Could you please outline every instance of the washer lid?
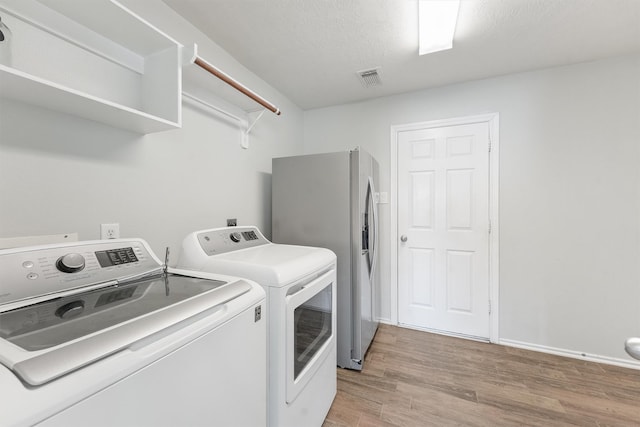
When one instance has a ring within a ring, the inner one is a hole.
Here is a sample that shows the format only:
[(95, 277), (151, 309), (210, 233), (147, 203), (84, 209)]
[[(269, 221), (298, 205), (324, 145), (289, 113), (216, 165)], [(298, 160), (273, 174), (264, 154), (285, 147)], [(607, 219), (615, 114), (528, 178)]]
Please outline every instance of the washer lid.
[(43, 350), (97, 332), (177, 303), (223, 285), (226, 282), (171, 275), (161, 275), (152, 279), (137, 281), (125, 285), (109, 287), (43, 302), (9, 311), (0, 314), (0, 337), (28, 351)]
[(223, 304), (252, 290), (252, 285), (242, 280), (229, 283), (219, 281), (168, 274), (119, 286), (100, 289), (40, 303), (5, 312), (0, 315), (0, 361), (9, 368), (25, 382), (31, 385), (42, 384), (125, 348), (133, 343), (198, 314)]
[(208, 257), (204, 263), (196, 268), (206, 271), (238, 276), (253, 280), (265, 286), (278, 287), (290, 284), (320, 270), (336, 262), (336, 255), (328, 249), (312, 247), (270, 243)]

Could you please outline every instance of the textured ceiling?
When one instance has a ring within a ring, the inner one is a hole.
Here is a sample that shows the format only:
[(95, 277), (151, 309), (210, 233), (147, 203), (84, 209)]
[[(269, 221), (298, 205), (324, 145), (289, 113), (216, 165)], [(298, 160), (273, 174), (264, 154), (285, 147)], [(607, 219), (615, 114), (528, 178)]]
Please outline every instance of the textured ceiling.
[[(640, 0), (462, 0), (453, 49), (424, 56), (417, 55), (417, 0), (163, 0), (171, 7), (197, 27), (249, 69), (287, 96), (304, 110), (511, 73), (585, 61), (640, 51)], [(364, 88), (358, 79), (356, 71), (381, 66), (382, 87)]]

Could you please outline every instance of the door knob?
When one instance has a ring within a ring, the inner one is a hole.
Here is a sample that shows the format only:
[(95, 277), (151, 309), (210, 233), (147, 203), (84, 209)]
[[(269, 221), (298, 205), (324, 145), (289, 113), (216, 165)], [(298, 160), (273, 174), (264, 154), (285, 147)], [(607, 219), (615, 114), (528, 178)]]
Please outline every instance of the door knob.
[(407, 242), (408, 238), (406, 235), (402, 235), (400, 238), (401, 242)]

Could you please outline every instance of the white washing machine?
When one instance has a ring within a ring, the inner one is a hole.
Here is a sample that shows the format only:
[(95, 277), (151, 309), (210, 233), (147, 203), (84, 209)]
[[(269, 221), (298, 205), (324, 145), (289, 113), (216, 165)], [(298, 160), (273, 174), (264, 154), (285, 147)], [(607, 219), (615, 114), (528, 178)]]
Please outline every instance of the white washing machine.
[(0, 400), (2, 407), (0, 422), (3, 426), (189, 426), (214, 425), (254, 427), (266, 425), (266, 322), (264, 318), (265, 294), (262, 287), (251, 281), (227, 276), (165, 268), (142, 239), (119, 239), (81, 242), (0, 251)]
[(306, 427), (321, 426), (330, 408), (336, 393), (336, 256), (331, 250), (321, 248), (276, 244), (269, 242), (256, 227), (229, 227), (199, 231), (189, 234), (184, 240), (178, 262), (178, 267), (204, 271), (212, 271), (244, 277), (262, 284), (267, 292), (268, 322), (268, 413), (269, 425), (273, 427)]

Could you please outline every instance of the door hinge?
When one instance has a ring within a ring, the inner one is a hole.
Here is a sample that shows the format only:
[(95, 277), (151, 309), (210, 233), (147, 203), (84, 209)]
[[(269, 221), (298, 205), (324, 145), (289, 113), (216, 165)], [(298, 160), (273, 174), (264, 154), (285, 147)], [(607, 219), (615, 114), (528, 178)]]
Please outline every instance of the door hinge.
[(488, 233), (491, 234), (492, 228), (491, 220), (490, 222), (489, 220), (488, 227)]
[(488, 152), (490, 153), (492, 148), (492, 144), (490, 139), (489, 141), (488, 148)]
[(491, 314), (492, 309), (491, 305), (491, 301), (489, 298), (488, 303), (488, 313)]

